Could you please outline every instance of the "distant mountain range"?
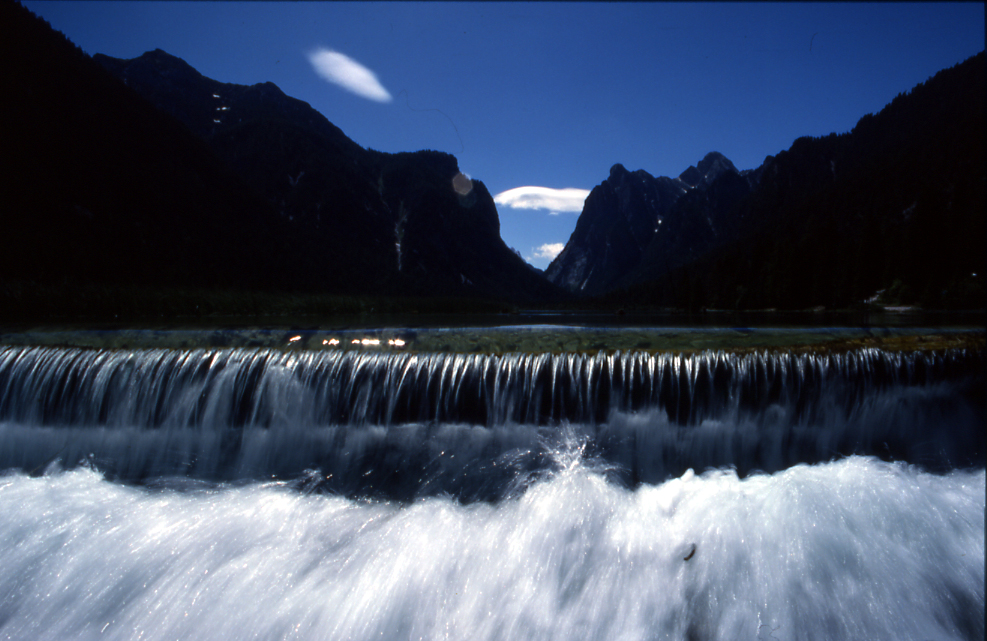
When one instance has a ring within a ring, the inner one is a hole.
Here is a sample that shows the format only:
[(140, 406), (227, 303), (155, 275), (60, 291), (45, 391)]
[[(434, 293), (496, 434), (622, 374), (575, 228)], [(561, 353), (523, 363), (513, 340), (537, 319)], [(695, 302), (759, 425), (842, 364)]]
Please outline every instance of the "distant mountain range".
[[(9, 67), (0, 78), (0, 115), (4, 123), (0, 193), (5, 210), (0, 241), (0, 308), (59, 314), (76, 310), (63, 302), (77, 292), (132, 290), (198, 290), (494, 300), (511, 304), (552, 305), (574, 298), (579, 305), (749, 309), (853, 306), (883, 289), (885, 300), (936, 307), (983, 307), (985, 262), (984, 55), (980, 54), (898, 97), (877, 115), (864, 116), (851, 133), (798, 141), (754, 170), (738, 171), (728, 159), (714, 151), (673, 179), (613, 165), (608, 178), (592, 190), (566, 247), (542, 275), (501, 241), (497, 211), (484, 183), (461, 176), (454, 156), (434, 151), (388, 154), (362, 148), (306, 103), (286, 96), (271, 82), (243, 87), (206, 78), (180, 59), (156, 49), (130, 61), (85, 54), (45, 22), (13, 2), (0, 2), (0, 49)], [(86, 309), (97, 312), (116, 303), (96, 298)], [(36, 291), (50, 292), (41, 305)]]

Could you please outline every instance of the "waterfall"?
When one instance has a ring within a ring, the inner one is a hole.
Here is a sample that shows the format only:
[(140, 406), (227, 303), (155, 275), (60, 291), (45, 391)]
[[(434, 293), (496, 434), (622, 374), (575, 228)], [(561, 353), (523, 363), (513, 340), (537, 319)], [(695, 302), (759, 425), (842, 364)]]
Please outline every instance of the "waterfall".
[(464, 354), (246, 349), (140, 351), (10, 347), (0, 349), (0, 467), (38, 471), (55, 462), (70, 467), (87, 460), (113, 478), (136, 481), (177, 474), (207, 480), (298, 478), (317, 468), (331, 480), (326, 488), (346, 494), (408, 497), (448, 491), (466, 500), (499, 498), (520, 474), (545, 468), (545, 452), (558, 446), (562, 426), (586, 441), (586, 452), (615, 464), (624, 483), (659, 482), (690, 469), (733, 467), (742, 475), (861, 454), (920, 464), (933, 471), (977, 464), (984, 457), (983, 352), (899, 353), (869, 349), (838, 354), (814, 354), (705, 352), (692, 355), (633, 353), (468, 355)]
[(12, 639), (386, 639), (539, 640), (659, 638), (677, 640), (978, 640), (984, 637), (985, 386), (983, 349), (904, 353), (867, 349), (831, 354), (757, 353), (460, 354), (369, 351), (244, 349), (105, 349), (0, 346), (0, 637)]

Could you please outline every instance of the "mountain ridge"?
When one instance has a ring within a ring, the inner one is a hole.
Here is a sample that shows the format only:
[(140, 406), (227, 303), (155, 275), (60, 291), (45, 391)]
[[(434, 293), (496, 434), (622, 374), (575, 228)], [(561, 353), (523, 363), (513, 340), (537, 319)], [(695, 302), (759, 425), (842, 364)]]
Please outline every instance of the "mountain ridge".
[(177, 57), (157, 49), (127, 61), (98, 54), (93, 59), (161, 109), (178, 117), (193, 131), (200, 135), (229, 166), (263, 195), (291, 225), (303, 228), (295, 242), (303, 247), (316, 238), (363, 274), (376, 274), (378, 290), (390, 293), (473, 295), (510, 299), (553, 298), (552, 287), (505, 246), (499, 235), (499, 219), (488, 191), (479, 180), (472, 181), (473, 191), (468, 195), (456, 194), (451, 183), (460, 172), (455, 156), (428, 150), (390, 154), (362, 148), (307, 103), (285, 95), (275, 84), (235, 85), (206, 78)]
[[(573, 292), (588, 295), (602, 294), (626, 282), (635, 272), (647, 255), (660, 250), (651, 247), (658, 244), (667, 254), (670, 242), (679, 252), (697, 253), (714, 242), (716, 236), (712, 220), (707, 221), (709, 229), (700, 229), (682, 212), (688, 207), (696, 208), (708, 192), (719, 194), (724, 189), (714, 190), (726, 174), (737, 178), (736, 184), (751, 186), (749, 171), (742, 175), (728, 158), (716, 151), (707, 153), (699, 163), (689, 167), (676, 177), (654, 177), (644, 170), (629, 171), (619, 163), (612, 166), (609, 177), (590, 192), (570, 240), (546, 270), (546, 275), (552, 282)], [(670, 266), (676, 266), (689, 258), (683, 255), (664, 262)]]
[(17, 307), (28, 289), (62, 292), (44, 303), (56, 311), (65, 294), (96, 286), (360, 295), (471, 298), (526, 304), (555, 304), (563, 288), (596, 306), (688, 309), (847, 308), (879, 295), (886, 301), (937, 308), (983, 307), (985, 262), (984, 53), (979, 54), (902, 93), (877, 114), (864, 115), (850, 133), (799, 139), (757, 168), (740, 171), (723, 155), (713, 151), (675, 177), (658, 177), (617, 164), (590, 193), (568, 243), (542, 276), (502, 242), (496, 208), (483, 182), (474, 179), (466, 192), (455, 156), (428, 150), (390, 154), (362, 148), (305, 102), (287, 96), (272, 82), (242, 87), (209, 79), (180, 59), (157, 49), (129, 61), (88, 55), (19, 4), (0, 4), (0, 50), (12, 66), (0, 81), (0, 115), (7, 124), (2, 152), (11, 170), (0, 176), (7, 213), (0, 243), (0, 297)]
[[(8, 213), (0, 245), (0, 295), (6, 315), (67, 314), (82, 308), (91, 314), (142, 313), (133, 306), (169, 310), (165, 300), (174, 291), (223, 292), (260, 300), (252, 293), (502, 301), (506, 304), (556, 298), (558, 291), (503, 243), (493, 199), (480, 180), (471, 181), (470, 193), (457, 194), (452, 181), (460, 174), (455, 157), (430, 150), (391, 155), (362, 148), (306, 103), (287, 96), (270, 82), (244, 87), (210, 80), (182, 61), (158, 49), (145, 55), (125, 83), (111, 72), (123, 67), (106, 56), (89, 57), (50, 25), (13, 1), (0, 5), (0, 48), (13, 67), (0, 81), (0, 114), (18, 127), (6, 129), (2, 154), (12, 170), (0, 178)], [(81, 291), (105, 300), (83, 301)], [(151, 100), (140, 94), (156, 87)]]
[[(660, 215), (653, 206), (639, 204), (630, 210), (599, 199), (587, 201), (570, 241), (546, 272), (554, 282), (574, 292), (600, 299), (594, 304), (688, 309), (841, 308), (858, 306), (871, 299), (930, 307), (984, 307), (984, 234), (984, 52), (980, 53), (899, 95), (877, 114), (864, 115), (851, 132), (814, 138), (803, 136), (753, 170), (738, 171), (724, 158), (710, 155), (672, 181), (689, 186)], [(637, 218), (658, 222), (644, 250), (638, 238), (631, 244), (620, 222)], [(613, 189), (612, 175), (593, 191)], [(600, 258), (602, 242), (609, 242), (609, 257)]]

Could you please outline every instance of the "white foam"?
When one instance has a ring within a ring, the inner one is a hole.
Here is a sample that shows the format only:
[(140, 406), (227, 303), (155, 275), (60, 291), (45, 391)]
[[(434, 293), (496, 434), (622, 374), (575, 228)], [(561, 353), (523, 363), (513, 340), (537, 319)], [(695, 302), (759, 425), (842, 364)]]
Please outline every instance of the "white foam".
[(0, 637), (16, 639), (645, 639), (979, 639), (983, 637), (985, 470), (935, 475), (862, 457), (740, 479), (730, 470), (691, 475), (631, 491), (608, 482), (604, 474), (570, 454), (553, 477), (536, 482), (514, 500), (463, 505), (447, 498), (430, 498), (409, 505), (306, 494), (275, 483), (177, 492), (121, 486), (86, 468), (34, 477), (15, 472), (0, 478)]

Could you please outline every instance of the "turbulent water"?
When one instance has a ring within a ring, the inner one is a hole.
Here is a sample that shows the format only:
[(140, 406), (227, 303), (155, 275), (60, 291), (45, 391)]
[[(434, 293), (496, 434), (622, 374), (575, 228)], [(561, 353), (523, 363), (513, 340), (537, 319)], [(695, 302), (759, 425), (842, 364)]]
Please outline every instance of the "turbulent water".
[(835, 355), (644, 354), (480, 355), (254, 350), (102, 350), (0, 347), (0, 479), (0, 638), (19, 639), (982, 639), (984, 634), (984, 353), (976, 351), (904, 354), (867, 350)]

